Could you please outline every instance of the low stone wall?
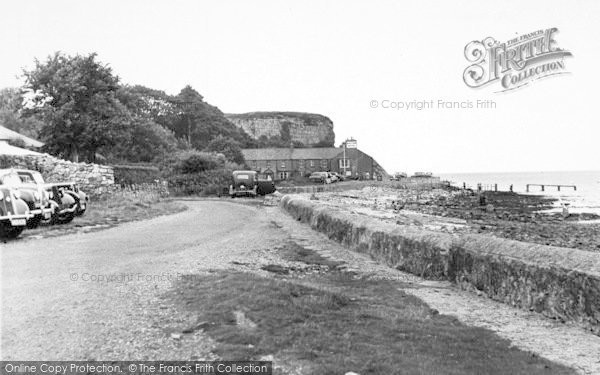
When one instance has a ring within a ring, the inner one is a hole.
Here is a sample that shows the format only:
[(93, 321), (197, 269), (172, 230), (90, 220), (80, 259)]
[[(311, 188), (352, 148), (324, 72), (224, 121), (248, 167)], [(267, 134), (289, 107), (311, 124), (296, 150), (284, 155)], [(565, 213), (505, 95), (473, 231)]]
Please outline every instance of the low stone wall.
[(71, 181), (77, 183), (83, 191), (93, 196), (102, 194), (113, 189), (114, 181), (114, 173), (112, 167), (103, 165), (83, 163), (76, 163), (57, 158), (47, 154), (42, 155), (26, 155), (22, 156), (12, 155), (0, 155), (0, 168), (15, 168), (36, 170), (40, 172), (44, 178), (46, 182), (56, 182)]
[(297, 220), (307, 223), (314, 229), (354, 250), (369, 254), (374, 259), (391, 267), (432, 279), (446, 279), (456, 283), (462, 288), (479, 290), (496, 300), (521, 308), (536, 311), (554, 319), (582, 323), (595, 333), (600, 335), (600, 254), (573, 249), (552, 247), (478, 235), (453, 235), (386, 223), (373, 218), (353, 214), (329, 207), (323, 207), (303, 198), (285, 195), (279, 205)]

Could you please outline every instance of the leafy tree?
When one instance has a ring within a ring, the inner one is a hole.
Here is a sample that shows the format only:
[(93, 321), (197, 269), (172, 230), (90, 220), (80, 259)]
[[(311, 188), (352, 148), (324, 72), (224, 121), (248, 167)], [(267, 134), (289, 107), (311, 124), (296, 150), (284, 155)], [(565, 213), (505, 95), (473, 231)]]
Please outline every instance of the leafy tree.
[(101, 154), (105, 155), (111, 162), (153, 162), (165, 157), (169, 153), (174, 152), (177, 148), (177, 141), (174, 135), (171, 131), (152, 121), (147, 119), (136, 118), (132, 120), (128, 128), (127, 134), (118, 142), (113, 145), (107, 146), (100, 149)]
[(25, 117), (21, 115), (22, 109), (23, 97), (21, 91), (16, 88), (5, 88), (0, 90), (0, 125), (4, 126), (19, 133), (30, 137), (36, 139), (39, 137), (39, 132), (43, 124), (40, 120), (34, 117)]
[(173, 116), (174, 108), (168, 95), (161, 91), (139, 86), (121, 86), (117, 92), (117, 98), (127, 109), (132, 118), (131, 123), (127, 130), (126, 136), (117, 144), (108, 146), (103, 149), (102, 153), (108, 155), (112, 161), (141, 162), (151, 162), (161, 158), (177, 149), (178, 143), (172, 131), (161, 125), (167, 123)]
[(245, 164), (245, 160), (239, 143), (233, 139), (229, 137), (224, 137), (220, 135), (210, 141), (204, 151), (210, 152), (214, 152), (218, 153), (223, 154), (228, 161), (241, 165)]
[(176, 117), (168, 126), (175, 132), (176, 137), (186, 139), (190, 145), (197, 149), (203, 149), (208, 146), (211, 140), (220, 135), (231, 138), (240, 143), (240, 145), (245, 146), (252, 144), (251, 138), (242, 130), (230, 122), (218, 108), (209, 104), (204, 101), (202, 96), (188, 84), (172, 101), (176, 109)]
[(119, 101), (125, 105), (134, 117), (148, 119), (164, 127), (169, 127), (170, 122), (174, 121), (176, 114), (176, 108), (173, 102), (173, 98), (164, 92), (139, 85), (132, 86), (128, 85), (124, 85), (119, 88), (117, 95)]
[(116, 93), (119, 88), (118, 78), (112, 72), (111, 68), (97, 61), (94, 53), (87, 56), (67, 56), (61, 53), (56, 53), (44, 62), (37, 61), (34, 70), (24, 71), (25, 87), (32, 95), (28, 103), (29, 113), (35, 113), (43, 119), (44, 125), (40, 132), (41, 139), (46, 143), (45, 148), (51, 153), (78, 161), (81, 155), (88, 161), (95, 161), (96, 152), (99, 148), (117, 143), (126, 133), (126, 128), (132, 120), (127, 109), (116, 97)]

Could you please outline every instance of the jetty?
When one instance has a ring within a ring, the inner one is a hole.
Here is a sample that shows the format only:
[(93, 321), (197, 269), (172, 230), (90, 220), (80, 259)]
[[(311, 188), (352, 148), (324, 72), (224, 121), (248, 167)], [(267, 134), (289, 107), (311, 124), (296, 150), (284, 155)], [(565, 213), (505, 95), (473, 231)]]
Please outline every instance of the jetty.
[(545, 187), (556, 187), (558, 191), (561, 191), (561, 188), (573, 188), (575, 192), (577, 189), (576, 185), (548, 184), (527, 184), (526, 187), (526, 192), (530, 192), (530, 186), (540, 186), (542, 192), (545, 191)]

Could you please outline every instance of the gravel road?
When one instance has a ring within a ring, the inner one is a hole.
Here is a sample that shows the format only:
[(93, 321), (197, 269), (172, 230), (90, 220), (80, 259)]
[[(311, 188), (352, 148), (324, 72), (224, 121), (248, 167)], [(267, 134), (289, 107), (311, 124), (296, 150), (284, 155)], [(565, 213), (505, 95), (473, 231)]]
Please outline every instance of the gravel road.
[(189, 360), (216, 359), (211, 352), (214, 343), (200, 330), (182, 336), (183, 325), (192, 318), (183, 315), (161, 297), (170, 287), (173, 280), (184, 275), (205, 273), (215, 269), (233, 269), (269, 274), (260, 267), (267, 264), (289, 265), (272, 250), (288, 240), (316, 251), (324, 256), (345, 262), (348, 268), (362, 273), (409, 282), (415, 287), (405, 290), (414, 294), (442, 313), (454, 315), (467, 324), (485, 327), (512, 341), (514, 345), (577, 369), (582, 373), (600, 373), (600, 339), (578, 327), (560, 324), (535, 314), (521, 311), (457, 289), (448, 283), (432, 283), (378, 264), (363, 255), (352, 252), (292, 219), (275, 207), (235, 203), (219, 200), (185, 201), (189, 208), (186, 212), (128, 224), (97, 232), (74, 234), (48, 239), (28, 239), (0, 244), (1, 296), (1, 359), (6, 360), (22, 359), (41, 360), (137, 360), (150, 359)]

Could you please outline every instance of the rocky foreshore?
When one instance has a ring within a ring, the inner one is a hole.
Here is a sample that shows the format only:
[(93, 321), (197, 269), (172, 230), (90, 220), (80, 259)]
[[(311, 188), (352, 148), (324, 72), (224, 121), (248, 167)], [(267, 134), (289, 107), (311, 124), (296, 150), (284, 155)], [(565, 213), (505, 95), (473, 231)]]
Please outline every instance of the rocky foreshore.
[(524, 195), (506, 192), (485, 192), (480, 195), (469, 190), (459, 190), (451, 188), (420, 190), (408, 189), (394, 189), (378, 187), (367, 187), (362, 189), (335, 193), (322, 193), (310, 198), (319, 199), (320, 203), (346, 209), (357, 214), (364, 214), (402, 225), (422, 226), (428, 229), (452, 233), (482, 233), (504, 238), (540, 244), (600, 252), (600, 216), (593, 214), (574, 214), (550, 213), (544, 212), (554, 207), (554, 198), (536, 195)]

